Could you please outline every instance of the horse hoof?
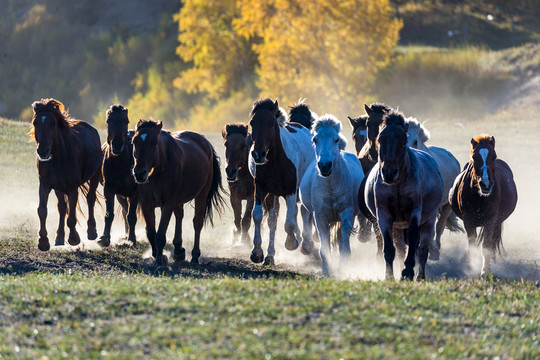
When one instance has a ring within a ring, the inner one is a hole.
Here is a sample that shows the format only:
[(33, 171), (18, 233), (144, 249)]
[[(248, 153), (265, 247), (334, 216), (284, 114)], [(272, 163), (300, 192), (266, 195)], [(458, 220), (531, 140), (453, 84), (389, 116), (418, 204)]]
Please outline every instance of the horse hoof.
[(80, 243), (80, 238), (77, 232), (72, 232), (74, 233), (70, 233), (70, 235), (68, 239), (68, 243), (73, 246), (79, 245)]
[(110, 238), (108, 237), (102, 236), (97, 242), (98, 245), (102, 247), (106, 247), (110, 246)]
[(38, 243), (38, 249), (42, 251), (48, 251), (50, 248), (50, 244), (48, 240), (44, 241), (41, 241), (41, 239)]
[(296, 237), (289, 235), (287, 235), (287, 238), (285, 244), (285, 248), (290, 251), (296, 250), (298, 248), (299, 244), (297, 239), (296, 238)]
[(408, 280), (412, 281), (414, 278), (414, 271), (413, 269), (409, 269), (405, 268), (402, 272), (401, 280)]
[[(184, 261), (186, 256), (185, 255), (185, 250), (186, 249), (182, 248), (178, 251), (175, 250), (174, 255), (174, 259), (176, 262), (180, 262)], [(193, 261), (193, 258), (192, 259)]]
[(192, 257), (191, 262), (191, 264), (199, 264), (199, 258), (197, 257)]
[(57, 237), (55, 241), (55, 246), (63, 246), (65, 244), (64, 237)]
[(306, 245), (306, 242), (304, 241), (302, 242), (301, 251), (303, 255), (310, 255), (312, 253), (313, 249), (313, 245)]
[(274, 257), (272, 256), (266, 256), (266, 259), (265, 257), (263, 265), (266, 266), (271, 266), (275, 265)]
[(97, 232), (92, 232), (94, 233), (88, 233), (87, 236), (88, 240), (93, 240), (97, 239), (98, 235)]
[(161, 257), (156, 258), (156, 264), (160, 266), (167, 266), (168, 264), (168, 259), (166, 255), (162, 255)]
[(255, 263), (259, 263), (263, 262), (264, 258), (262, 249), (258, 248), (260, 249), (253, 249), (253, 250), (250, 257), (251, 261)]

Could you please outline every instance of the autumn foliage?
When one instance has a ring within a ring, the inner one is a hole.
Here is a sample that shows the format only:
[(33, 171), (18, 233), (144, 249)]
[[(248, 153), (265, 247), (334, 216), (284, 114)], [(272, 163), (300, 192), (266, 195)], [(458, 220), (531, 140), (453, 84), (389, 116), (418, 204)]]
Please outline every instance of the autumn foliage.
[(249, 0), (221, 0), (209, 2), (198, 0), (188, 0), (175, 18), (180, 28), (178, 53), (184, 61), (193, 61), (193, 67), (181, 73), (174, 85), (193, 92), (204, 92), (211, 98), (217, 98), (250, 88), (256, 90), (245, 93), (252, 96), (268, 96), (280, 99), (281, 104), (292, 104), (299, 98), (307, 98), (318, 112), (330, 112), (342, 115), (359, 111), (379, 69), (387, 65), (397, 43), (402, 22), (394, 18), (392, 10), (387, 0), (330, 0), (308, 1), (282, 0), (261, 1)]

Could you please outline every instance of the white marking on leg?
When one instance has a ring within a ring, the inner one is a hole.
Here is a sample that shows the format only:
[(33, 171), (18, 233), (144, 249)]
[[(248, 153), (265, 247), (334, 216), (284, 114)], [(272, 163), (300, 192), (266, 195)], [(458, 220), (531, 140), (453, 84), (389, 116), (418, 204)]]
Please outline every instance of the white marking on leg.
[(147, 135), (148, 134), (144, 133), (140, 135), (142, 136), (141, 137), (142, 141), (146, 141), (145, 140), (147, 136)]

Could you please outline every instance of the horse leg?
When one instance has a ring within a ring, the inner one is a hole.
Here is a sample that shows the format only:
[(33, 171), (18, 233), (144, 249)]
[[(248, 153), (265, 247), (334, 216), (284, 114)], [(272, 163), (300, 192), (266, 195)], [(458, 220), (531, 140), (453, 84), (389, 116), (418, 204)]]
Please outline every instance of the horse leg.
[[(357, 218), (359, 225), (358, 240), (363, 243), (365, 243), (369, 241), (371, 237), (371, 222), (369, 222), (367, 218), (360, 214), (359, 215), (358, 213)], [(381, 254), (382, 256), (382, 251)]]
[(65, 221), (67, 206), (64, 193), (63, 193), (55, 189), (55, 193), (58, 201), (57, 205), (59, 213), (59, 224), (58, 228), (55, 242), (55, 246), (59, 246), (64, 245), (65, 233)]
[(163, 254), (163, 250), (166, 244), (166, 233), (173, 211), (174, 204), (167, 204), (161, 207), (161, 216), (157, 232), (155, 236), (156, 257), (156, 264), (161, 265), (167, 265), (168, 261), (167, 256)]
[(312, 242), (320, 242), (319, 237), (319, 235), (316, 227), (313, 213), (309, 213), (309, 223), (310, 229), (313, 228), (314, 230), (312, 233), (312, 238), (311, 236)]
[(392, 233), (394, 245), (395, 249), (396, 247), (396, 252), (400, 270), (403, 270), (404, 266), (404, 262), (406, 257), (408, 240), (407, 239), (407, 229), (393, 229)]
[(425, 268), (427, 261), (429, 249), (429, 245), (433, 238), (435, 227), (436, 215), (434, 215), (432, 220), (428, 221), (421, 226), (419, 230), (420, 231), (419, 238), (418, 248), (417, 253), (419, 264), (419, 270), (417, 280), (425, 280)]
[(471, 265), (471, 257), (470, 250), (471, 252), (471, 247), (476, 245), (476, 241), (477, 237), (476, 227), (470, 223), (466, 221), (464, 221), (464, 225), (468, 240), (468, 246), (463, 258), (463, 262), (464, 261), (469, 265)]
[(242, 230), (242, 234), (241, 238), (242, 244), (247, 245), (249, 245), (250, 239), (249, 235), (249, 231), (251, 224), (251, 215), (253, 210), (254, 204), (254, 198), (249, 196), (246, 202), (246, 206), (242, 220), (241, 224)]
[(386, 265), (386, 280), (394, 280), (393, 264), (395, 257), (395, 249), (393, 241), (392, 231), (393, 223), (387, 215), (381, 211), (377, 211), (378, 225), (381, 234), (384, 241), (384, 257)]
[(296, 191), (295, 193), (287, 196), (285, 198), (287, 209), (285, 224), (285, 229), (287, 236), (285, 244), (285, 248), (290, 251), (297, 249), (299, 245), (299, 242), (296, 236), (299, 230), (296, 222), (297, 210), (297, 196)]
[(129, 229), (129, 225), (127, 217), (128, 216), (129, 202), (127, 198), (123, 196), (118, 195), (117, 198), (118, 201), (121, 206), (122, 210), (122, 217), (124, 225), (125, 233), (125, 237), (127, 238), (128, 237)]
[(314, 214), (315, 223), (319, 236), (320, 241), (320, 245), (319, 252), (322, 263), (322, 275), (326, 277), (330, 276), (331, 258), (330, 232), (329, 222), (323, 218), (319, 212)]
[(264, 254), (262, 249), (261, 224), (263, 217), (263, 207), (262, 203), (264, 198), (266, 197), (267, 193), (262, 191), (259, 186), (256, 185), (255, 198), (255, 205), (252, 212), (252, 216), (254, 224), (254, 230), (253, 247), (252, 252), (250, 258), (252, 262), (257, 263), (261, 263), (264, 258)]
[(301, 205), (301, 214), (303, 222), (302, 241), (301, 251), (304, 255), (308, 255), (312, 253), (314, 249), (313, 243), (311, 237), (311, 227), (312, 215), (309, 211), (305, 206)]
[(406, 237), (408, 244), (408, 249), (407, 256), (405, 260), (405, 268), (402, 272), (402, 280), (414, 280), (414, 270), (416, 255), (416, 251), (418, 247), (420, 233), (419, 228), (419, 218), (413, 215), (408, 227)]
[(439, 260), (440, 256), (440, 252), (441, 244), (440, 240), (443, 232), (446, 225), (447, 220), (452, 211), (451, 204), (447, 203), (439, 208), (439, 217), (436, 224), (435, 234), (435, 238), (430, 242), (429, 249), (429, 259), (434, 261)]
[(114, 192), (106, 184), (104, 187), (104, 193), (106, 206), (105, 221), (104, 229), (103, 234), (98, 241), (97, 244), (103, 247), (108, 247), (110, 244), (110, 237), (111, 237), (110, 233), (112, 224), (114, 217), (114, 205), (115, 199), (114, 201), (115, 196)]
[[(200, 235), (204, 222), (204, 216), (206, 209), (206, 202), (208, 191), (202, 191), (195, 199), (195, 212), (193, 220), (194, 232), (194, 243), (192, 251), (192, 255), (191, 264), (199, 264), (199, 258), (201, 253), (200, 248)], [(201, 195), (204, 194), (204, 196)]]
[(135, 225), (136, 227), (137, 217), (138, 195), (134, 195), (128, 198), (129, 205), (126, 219), (128, 220), (125, 222), (128, 226), (128, 230), (127, 232), (128, 236), (128, 240), (134, 245), (136, 244)]
[(67, 225), (70, 231), (69, 233), (68, 242), (70, 245), (75, 246), (80, 243), (80, 237), (76, 229), (76, 222), (77, 224), (76, 216), (78, 197), (78, 188), (67, 194), (68, 195), (69, 213), (67, 220)]
[(174, 248), (174, 259), (177, 263), (185, 260), (185, 249), (183, 248), (182, 231), (182, 223), (184, 214), (183, 203), (175, 207), (174, 213), (176, 222), (175, 225), (175, 232), (173, 240)]
[(267, 221), (269, 229), (269, 242), (268, 247), (267, 254), (264, 260), (264, 265), (270, 266), (275, 264), (274, 258), (275, 254), (275, 236), (277, 225), (276, 202), (279, 200), (274, 195), (270, 195), (265, 198), (265, 202), (267, 211)]
[(233, 245), (236, 245), (239, 241), (242, 231), (241, 225), (242, 215), (242, 200), (238, 196), (231, 194), (230, 199), (231, 206), (233, 210), (234, 220), (235, 229), (233, 231)]
[(383, 251), (384, 247), (384, 239), (378, 224), (376, 221), (374, 224), (373, 222), (373, 229), (375, 233), (377, 245), (377, 258), (381, 259), (381, 261), (384, 257)]
[(496, 234), (497, 232), (499, 237), (501, 233), (501, 224), (489, 224), (484, 227), (482, 236), (483, 238), (482, 247), (483, 263), (481, 272), (481, 276), (485, 276), (491, 273), (491, 263), (495, 260), (496, 254)]
[(348, 264), (350, 260), (351, 251), (350, 246), (350, 236), (353, 229), (354, 219), (354, 215), (352, 209), (347, 209), (339, 214), (341, 222), (341, 228), (340, 251), (340, 269), (343, 270)]
[(155, 259), (157, 255), (155, 236), (156, 238), (155, 221), (155, 211), (153, 203), (152, 205), (142, 203), (141, 207), (146, 226), (146, 233), (148, 241), (151, 245), (152, 251), (152, 255)]
[(96, 192), (99, 182), (101, 175), (101, 171), (96, 171), (96, 172), (89, 182), (89, 189), (87, 195), (88, 212), (87, 231), (87, 236), (88, 240), (95, 240), (98, 236), (96, 226), (96, 222), (94, 214), (94, 207), (96, 200)]
[(40, 228), (39, 233), (38, 248), (42, 251), (47, 251), (50, 249), (50, 245), (49, 240), (47, 236), (46, 224), (47, 212), (47, 203), (51, 188), (40, 183), (39, 190), (39, 205), (37, 210), (40, 221)]

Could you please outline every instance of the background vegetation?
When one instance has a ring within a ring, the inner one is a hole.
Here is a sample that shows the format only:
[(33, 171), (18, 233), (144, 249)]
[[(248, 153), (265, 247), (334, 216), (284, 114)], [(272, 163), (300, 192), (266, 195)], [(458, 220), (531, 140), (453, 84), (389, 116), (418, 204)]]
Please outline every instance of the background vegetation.
[[(151, 117), (163, 119), (169, 127), (185, 127), (216, 131), (226, 121), (244, 121), (254, 99), (263, 96), (277, 97), (283, 106), (291, 105), (300, 97), (306, 97), (318, 113), (330, 112), (342, 117), (360, 112), (364, 102), (383, 101), (421, 117), (473, 119), (505, 106), (513, 100), (507, 90), (524, 85), (525, 73), (515, 73), (515, 66), (501, 66), (501, 57), (513, 62), (507, 49), (540, 40), (539, 0), (504, 1), (500, 0), (401, 0), (385, 1), (363, 0), (340, 1), (328, 0), (306, 3), (289, 0), (262, 2), (251, 0), (221, 0), (209, 2), (197, 0), (119, 1), (3, 0), (0, 16), (0, 80), (0, 115), (29, 121), (31, 102), (42, 97), (56, 97), (66, 104), (74, 116), (102, 123), (105, 109), (115, 101), (128, 106), (132, 118)], [(538, 58), (538, 50), (534, 48), (528, 52)]]

